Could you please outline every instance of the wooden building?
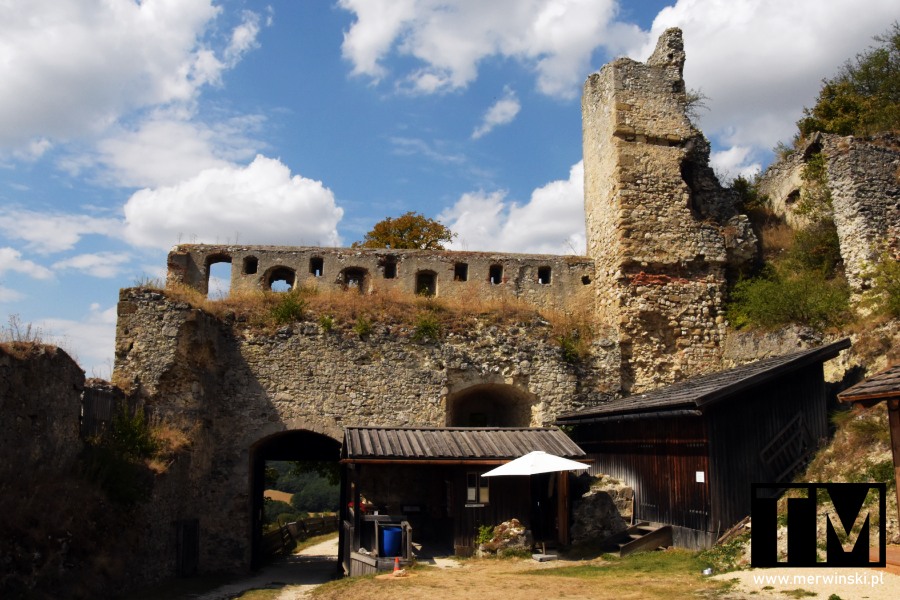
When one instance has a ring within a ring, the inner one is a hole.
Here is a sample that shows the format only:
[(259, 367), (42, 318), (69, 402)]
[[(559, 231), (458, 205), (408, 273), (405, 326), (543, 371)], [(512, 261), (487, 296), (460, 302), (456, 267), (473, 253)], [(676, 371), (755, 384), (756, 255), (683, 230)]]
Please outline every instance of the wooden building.
[(896, 364), (838, 394), (838, 399), (843, 402), (855, 404), (867, 408), (884, 401), (887, 405), (888, 418), (895, 478), (895, 491), (897, 500), (898, 518), (900, 518), (900, 364)]
[(358, 566), (364, 562), (375, 564), (370, 558), (379, 542), (376, 523), (409, 523), (414, 542), (437, 554), (471, 555), (474, 550), (479, 526), (491, 526), (515, 518), (532, 531), (536, 541), (568, 542), (568, 477), (555, 474), (485, 478), (481, 475), (497, 466), (536, 450), (572, 459), (584, 458), (586, 453), (557, 428), (417, 428), (347, 427), (340, 461), (343, 465), (341, 557), (345, 572), (356, 575), (368, 571)]
[(786, 482), (805, 463), (828, 435), (825, 386), (822, 364), (850, 346), (848, 339), (825, 346), (762, 360), (725, 371), (686, 380), (664, 388), (616, 400), (599, 407), (559, 416), (557, 424), (572, 427), (572, 438), (595, 460), (591, 472), (608, 474), (635, 488), (634, 518), (673, 526), (675, 546), (702, 548), (712, 546), (721, 534), (750, 513), (751, 483)]

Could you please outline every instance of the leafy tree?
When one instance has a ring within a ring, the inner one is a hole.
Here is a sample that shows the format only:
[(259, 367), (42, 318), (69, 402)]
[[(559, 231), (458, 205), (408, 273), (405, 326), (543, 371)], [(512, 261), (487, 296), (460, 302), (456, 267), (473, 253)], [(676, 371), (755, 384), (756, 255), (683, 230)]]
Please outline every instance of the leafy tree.
[(900, 129), (900, 23), (894, 22), (888, 31), (873, 39), (879, 44), (860, 54), (843, 65), (834, 78), (825, 80), (815, 105), (804, 109), (804, 117), (797, 123), (800, 135), (805, 137), (816, 131), (846, 135), (869, 135), (883, 131)]
[(354, 242), (352, 247), (406, 249), (437, 250), (444, 249), (444, 244), (449, 242), (456, 236), (447, 227), (435, 220), (427, 218), (420, 214), (410, 211), (397, 218), (387, 218), (375, 224), (372, 230), (366, 234), (362, 242)]

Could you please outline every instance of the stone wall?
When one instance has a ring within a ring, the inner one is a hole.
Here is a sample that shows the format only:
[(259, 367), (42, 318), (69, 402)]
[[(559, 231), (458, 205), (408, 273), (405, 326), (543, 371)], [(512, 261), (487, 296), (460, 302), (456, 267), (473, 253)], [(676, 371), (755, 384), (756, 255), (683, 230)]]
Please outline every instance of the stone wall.
[(722, 189), (708, 165), (709, 144), (685, 114), (688, 101), (682, 76), (685, 57), (680, 30), (666, 30), (646, 65), (623, 57), (587, 78), (582, 99), (586, 213), (588, 252), (596, 263), (596, 310), (599, 321), (618, 330), (622, 347), (623, 387), (637, 392), (718, 367), (725, 327), (722, 308), (726, 266), (749, 259), (755, 251), (755, 239), (746, 217), (736, 213), (734, 196)]
[(52, 346), (13, 343), (0, 345), (0, 439), (0, 474), (29, 473), (36, 469), (62, 473), (70, 469), (82, 447), (79, 435), (79, 419), (81, 407), (81, 395), (85, 380), (84, 372), (64, 351)]
[(269, 437), (285, 431), (311, 431), (341, 441), (343, 426), (384, 425), (447, 426), (453, 400), (497, 403), (510, 409), (517, 426), (551, 425), (557, 414), (600, 403), (618, 393), (618, 354), (615, 342), (597, 339), (590, 356), (577, 365), (566, 362), (557, 343), (552, 340), (547, 322), (503, 327), (486, 323), (463, 334), (449, 334), (439, 342), (414, 342), (410, 332), (390, 323), (375, 323), (372, 332), (363, 338), (348, 329), (323, 330), (316, 322), (300, 322), (269, 333), (235, 321), (223, 321), (184, 303), (171, 301), (162, 292), (150, 290), (122, 290), (119, 305), (115, 381), (146, 406), (155, 419), (192, 432), (186, 485), (175, 505), (182, 518), (200, 518), (202, 570), (217, 570), (249, 564), (251, 519), (250, 466), (254, 447)]
[(855, 290), (862, 291), (866, 286), (864, 275), (886, 250), (895, 260), (900, 258), (900, 139), (893, 135), (887, 134), (871, 139), (838, 136), (829, 134), (815, 134), (809, 141), (792, 154), (769, 167), (760, 180), (759, 191), (770, 198), (773, 209), (795, 228), (804, 225), (803, 217), (796, 214), (795, 207), (804, 190), (803, 169), (810, 157), (820, 151), (826, 158), (826, 184), (831, 193), (834, 219), (840, 242), (840, 248), (848, 280)]
[(233, 292), (271, 289), (273, 281), (282, 281), (294, 287), (311, 287), (319, 289), (344, 289), (351, 287), (363, 293), (398, 291), (412, 295), (424, 292), (443, 298), (464, 300), (473, 296), (484, 300), (516, 299), (539, 308), (557, 310), (573, 310), (590, 301), (590, 285), (594, 270), (592, 261), (585, 257), (491, 253), (345, 248), (247, 246), (179, 245), (169, 253), (167, 284), (180, 283), (208, 293), (210, 265), (223, 262), (231, 264), (230, 288)]

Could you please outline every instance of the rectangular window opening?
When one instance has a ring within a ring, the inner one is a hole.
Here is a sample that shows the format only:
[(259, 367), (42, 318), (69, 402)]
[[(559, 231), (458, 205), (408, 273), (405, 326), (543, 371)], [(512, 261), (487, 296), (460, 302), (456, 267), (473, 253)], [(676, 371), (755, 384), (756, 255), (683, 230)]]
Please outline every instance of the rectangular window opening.
[(489, 280), (492, 285), (497, 285), (503, 283), (503, 267), (500, 265), (492, 265), (489, 270)]
[(547, 285), (551, 283), (551, 267), (540, 267), (538, 270), (538, 283), (542, 285)]
[(309, 272), (316, 277), (321, 277), (325, 273), (323, 268), (324, 264), (323, 258), (319, 257), (315, 257), (310, 259), (310, 265)]
[(468, 278), (468, 263), (456, 263), (454, 266), (454, 281), (465, 282)]
[(489, 478), (485, 478), (477, 473), (469, 472), (467, 475), (467, 490), (466, 501), (467, 505), (482, 505), (489, 504), (490, 499), (489, 488)]

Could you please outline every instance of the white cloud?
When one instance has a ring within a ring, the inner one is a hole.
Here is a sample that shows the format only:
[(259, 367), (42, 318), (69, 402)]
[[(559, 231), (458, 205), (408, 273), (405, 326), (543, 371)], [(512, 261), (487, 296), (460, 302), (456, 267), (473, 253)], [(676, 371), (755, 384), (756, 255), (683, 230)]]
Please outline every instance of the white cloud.
[(101, 278), (112, 278), (123, 272), (123, 268), (131, 259), (131, 255), (112, 252), (100, 252), (96, 253), (81, 254), (64, 259), (53, 264), (53, 268), (59, 270), (76, 270), (91, 276)]
[(643, 39), (637, 27), (613, 22), (617, 6), (615, 0), (458, 0), (454, 3), (443, 0), (340, 0), (339, 6), (356, 14), (356, 20), (345, 34), (342, 50), (345, 58), (353, 64), (353, 74), (369, 76), (377, 81), (387, 76), (386, 60), (395, 54), (414, 57), (420, 64), (409, 72), (398, 76), (401, 86), (412, 92), (433, 93), (466, 87), (477, 77), (479, 62), (489, 57), (512, 58), (535, 70), (538, 88), (543, 94), (574, 98), (588, 70), (592, 52), (602, 45), (614, 53)]
[(23, 3), (0, 3), (0, 121), (0, 148), (35, 152), (34, 140), (64, 140), (79, 136), (97, 134), (129, 112), (141, 108), (192, 102), (201, 86), (218, 83), (223, 70), (234, 65), (246, 51), (254, 47), (259, 27), (258, 17), (247, 11), (224, 48), (216, 50), (206, 39), (206, 32), (221, 10), (210, 0), (107, 0), (99, 3), (94, 0), (33, 0)]
[(276, 159), (258, 156), (247, 167), (229, 166), (206, 169), (190, 179), (176, 185), (142, 190), (132, 195), (124, 207), (126, 239), (137, 245), (167, 249), (179, 242), (237, 242), (255, 244), (312, 245), (337, 245), (339, 241), (336, 226), (344, 211), (335, 205), (333, 193), (319, 182), (296, 175), (292, 176), (288, 167)]
[(533, 191), (530, 201), (523, 205), (507, 201), (504, 192), (485, 193), (481, 192), (464, 194), (456, 204), (442, 212), (438, 218), (458, 235), (450, 247), (457, 250), (490, 250), (512, 252), (550, 254), (583, 254), (586, 248), (584, 222), (583, 195), (583, 164), (579, 162), (571, 168), (568, 179), (553, 181)]
[(438, 163), (451, 164), (462, 164), (466, 162), (465, 156), (444, 148), (442, 143), (438, 141), (430, 143), (417, 138), (392, 137), (390, 141), (393, 148), (393, 153), (402, 156), (423, 156)]
[(73, 248), (85, 235), (96, 234), (115, 237), (121, 228), (121, 222), (117, 219), (51, 212), (46, 213), (13, 207), (0, 207), (0, 229), (8, 238), (24, 240), (28, 248), (43, 254), (66, 251)]
[(53, 277), (52, 271), (32, 261), (23, 259), (21, 252), (9, 247), (0, 248), (0, 276), (7, 272), (16, 272), (24, 274), (36, 279), (49, 279)]
[(189, 120), (189, 116), (174, 114), (170, 111), (158, 111), (132, 129), (114, 127), (105, 139), (99, 141), (94, 155), (83, 155), (62, 163), (63, 167), (75, 176), (84, 169), (100, 164), (102, 168), (101, 181), (112, 185), (130, 187), (151, 187), (175, 184), (194, 176), (204, 169), (228, 166), (234, 162), (252, 159), (262, 144), (251, 137), (258, 130), (264, 119), (257, 115), (247, 115), (228, 119), (209, 125)]
[(15, 290), (0, 285), (0, 303), (10, 303), (18, 301), (24, 299), (25, 295)]
[(708, 98), (708, 110), (701, 115), (703, 130), (724, 145), (753, 146), (756, 154), (766, 153), (780, 140), (788, 140), (795, 130), (794, 124), (802, 115), (802, 107), (813, 105), (823, 78), (834, 75), (838, 67), (871, 44), (873, 35), (883, 33), (898, 16), (897, 3), (893, 0), (870, 0), (863, 7), (854, 0), (796, 0), (788, 3), (778, 0), (680, 0), (659, 12), (645, 46), (632, 48), (630, 55), (642, 61), (648, 57), (660, 33), (666, 28), (676, 26), (683, 29), (687, 56), (685, 78), (688, 88), (701, 89)]
[(477, 140), (492, 131), (495, 127), (511, 123), (519, 113), (521, 105), (514, 91), (507, 87), (504, 90), (504, 96), (497, 101), (488, 109), (483, 117), (481, 124), (474, 130), (471, 137)]
[(43, 319), (37, 323), (46, 341), (59, 346), (74, 358), (85, 371), (88, 377), (102, 377), (108, 379), (111, 375), (115, 346), (115, 331), (117, 314), (115, 305), (105, 309), (95, 302), (90, 307), (89, 312), (80, 320), (53, 318)]
[(710, 163), (723, 185), (728, 185), (730, 181), (738, 176), (742, 176), (747, 179), (752, 180), (753, 176), (761, 170), (761, 164), (758, 162), (751, 162), (751, 148), (743, 146), (733, 146), (725, 151), (713, 152), (710, 158)]

